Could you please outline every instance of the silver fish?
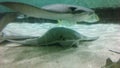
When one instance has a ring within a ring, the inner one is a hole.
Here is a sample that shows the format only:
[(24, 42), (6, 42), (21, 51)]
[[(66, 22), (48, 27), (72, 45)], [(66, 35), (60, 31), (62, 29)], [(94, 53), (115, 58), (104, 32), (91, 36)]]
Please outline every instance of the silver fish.
[(71, 5), (59, 4), (50, 5), (39, 8), (28, 4), (16, 2), (1, 2), (0, 5), (2, 5), (11, 9), (19, 12), (28, 16), (39, 18), (42, 18), (56, 20), (66, 20), (70, 22), (70, 21), (75, 22), (81, 22), (83, 21), (87, 22), (91, 22), (90, 23), (98, 21), (99, 19), (96, 13), (91, 9), (83, 7)]

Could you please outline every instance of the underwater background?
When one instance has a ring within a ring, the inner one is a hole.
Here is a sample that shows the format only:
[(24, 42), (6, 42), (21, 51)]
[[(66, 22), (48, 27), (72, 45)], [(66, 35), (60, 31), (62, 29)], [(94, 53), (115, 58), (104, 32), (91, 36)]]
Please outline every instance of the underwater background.
[[(13, 2), (20, 2), (29, 4), (39, 7), (50, 4), (60, 3), (65, 4), (71, 4), (75, 5), (82, 6), (94, 9), (100, 18), (100, 19), (101, 20), (94, 24), (84, 24), (84, 21), (83, 23), (70, 26), (64, 26), (64, 27), (72, 29), (86, 36), (94, 37), (99, 36), (99, 37), (100, 38), (95, 41), (88, 43), (82, 43), (76, 48), (65, 49), (54, 46), (52, 47), (44, 47), (24, 46), (20, 46), (20, 44), (14, 43), (8, 43), (0, 44), (0, 68), (101, 68), (106, 65), (106, 60), (107, 58), (111, 58), (111, 60), (115, 62), (119, 60), (120, 58), (120, 54), (117, 54), (120, 52), (120, 0), (0, 0), (0, 2), (10, 1)], [(4, 35), (9, 37), (12, 36), (22, 36), (39, 37), (43, 35), (51, 28), (58, 26), (58, 24), (56, 24), (56, 21), (50, 21), (42, 20), (31, 18), (26, 18), (22, 20), (16, 20), (7, 25), (3, 30)], [(13, 11), (2, 6), (0, 6), (0, 8), (1, 18), (3, 13)], [(114, 52), (110, 51), (112, 50), (116, 52)], [(113, 68), (117, 68), (119, 67), (115, 67)], [(118, 53), (114, 53), (117, 52), (119, 52)], [(40, 22), (42, 21), (43, 23)], [(52, 22), (54, 23), (49, 23)]]

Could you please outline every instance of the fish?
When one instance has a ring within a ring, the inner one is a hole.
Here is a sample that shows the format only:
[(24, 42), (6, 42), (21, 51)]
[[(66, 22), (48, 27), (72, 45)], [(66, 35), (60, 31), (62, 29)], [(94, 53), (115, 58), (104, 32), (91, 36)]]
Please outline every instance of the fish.
[[(78, 18), (75, 19), (79, 18), (79, 20), (77, 21), (77, 19), (76, 22), (87, 22), (90, 23), (94, 22), (92, 23), (99, 21), (99, 17), (97, 15), (94, 10), (84, 7), (80, 6), (73, 5), (63, 4), (54, 4), (50, 5), (44, 6), (42, 8), (50, 11), (64, 13), (71, 13), (72, 14)], [(78, 14), (80, 16), (77, 17), (77, 16)], [(74, 19), (74, 18), (73, 17), (73, 19)], [(71, 20), (72, 20), (72, 19), (71, 18)]]
[(38, 7), (31, 5), (19, 2), (0, 2), (0, 5), (4, 6), (13, 10), (17, 12), (19, 12), (23, 14), (31, 17), (40, 18), (46, 19), (57, 20), (57, 21), (63, 23), (61, 22), (66, 23), (68, 22), (70, 24), (74, 23), (75, 24), (78, 22), (86, 22), (91, 23), (99, 21), (99, 17), (98, 16), (95, 12), (94, 10), (87, 8), (79, 6), (72, 5), (62, 4), (57, 4), (47, 5), (42, 7)]

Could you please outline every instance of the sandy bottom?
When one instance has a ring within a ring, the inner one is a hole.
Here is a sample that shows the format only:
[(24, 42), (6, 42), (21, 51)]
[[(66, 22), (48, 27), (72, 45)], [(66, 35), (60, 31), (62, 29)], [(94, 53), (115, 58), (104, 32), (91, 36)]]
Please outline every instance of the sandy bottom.
[(60, 47), (54, 46), (49, 47), (49, 46), (44, 47), (40, 46), (41, 47), (27, 46), (20, 46), (20, 44), (13, 43), (1, 44), (0, 47), (0, 68), (100, 68), (105, 65), (105, 62), (108, 57), (112, 59), (114, 62), (120, 59), (120, 54), (115, 53), (108, 50), (112, 50), (115, 51), (120, 52), (120, 25), (106, 24), (108, 25), (102, 24), (97, 24), (99, 25), (94, 25), (84, 26), (84, 27), (81, 25), (76, 27), (79, 27), (79, 30), (78, 28), (74, 28), (74, 29), (78, 29), (78, 31), (86, 35), (91, 36), (99, 36), (101, 37), (97, 40), (92, 42), (86, 43), (81, 43), (78, 48), (74, 48), (64, 49)]

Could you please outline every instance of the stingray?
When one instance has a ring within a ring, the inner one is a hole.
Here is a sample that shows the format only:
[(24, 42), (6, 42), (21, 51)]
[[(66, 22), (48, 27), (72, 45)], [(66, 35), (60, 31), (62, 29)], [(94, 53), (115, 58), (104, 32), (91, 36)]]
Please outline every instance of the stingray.
[(81, 34), (71, 29), (63, 27), (55, 27), (50, 29), (44, 34), (44, 35), (40, 37), (34, 38), (23, 40), (9, 40), (8, 38), (7, 42), (8, 41), (21, 44), (23, 45), (36, 46), (46, 46), (55, 45), (60, 46), (65, 48), (72, 47), (77, 47), (79, 45), (81, 44), (79, 43), (91, 41), (95, 41), (95, 40), (99, 38), (97, 37), (88, 37)]

